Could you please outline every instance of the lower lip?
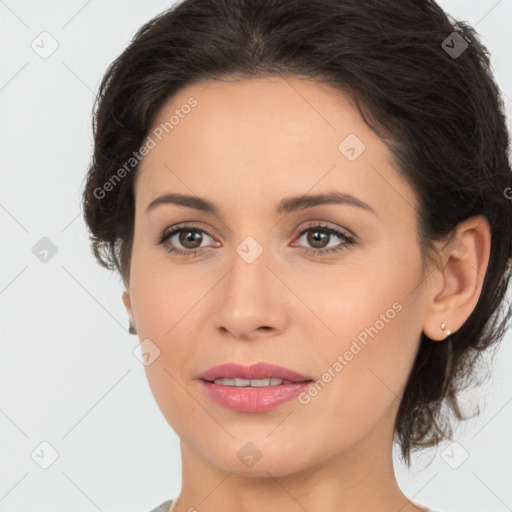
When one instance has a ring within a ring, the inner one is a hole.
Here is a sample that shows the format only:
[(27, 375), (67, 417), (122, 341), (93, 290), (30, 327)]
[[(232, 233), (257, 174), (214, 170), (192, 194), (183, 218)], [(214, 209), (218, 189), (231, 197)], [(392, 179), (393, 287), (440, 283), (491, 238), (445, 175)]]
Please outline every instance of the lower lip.
[(284, 384), (276, 386), (252, 387), (238, 387), (216, 384), (206, 381), (202, 381), (205, 390), (211, 398), (221, 405), (229, 409), (240, 412), (258, 413), (272, 410), (289, 401), (305, 390), (312, 382), (303, 382), (291, 384)]

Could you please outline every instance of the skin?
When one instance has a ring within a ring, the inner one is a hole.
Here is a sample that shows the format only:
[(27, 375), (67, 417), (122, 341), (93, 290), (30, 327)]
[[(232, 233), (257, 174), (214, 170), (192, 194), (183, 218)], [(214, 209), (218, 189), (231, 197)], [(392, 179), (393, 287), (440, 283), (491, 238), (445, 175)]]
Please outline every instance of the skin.
[[(264, 78), (240, 81), (200, 83), (185, 88), (163, 105), (153, 126), (165, 121), (193, 95), (199, 104), (143, 158), (135, 188), (135, 230), (129, 278), (123, 301), (140, 340), (151, 339), (161, 354), (145, 368), (152, 391), (163, 414), (182, 441), (182, 487), (175, 511), (275, 512), (379, 510), (383, 512), (408, 512), (422, 510), (404, 495), (396, 482), (392, 460), (393, 426), (401, 399), (423, 332), (434, 340), (443, 340), (442, 321), (453, 334), (465, 322), (477, 304), (489, 258), (490, 230), (483, 217), (470, 218), (458, 227), (455, 240), (440, 252), (439, 263), (426, 274), (422, 269), (414, 215), (417, 204), (414, 193), (395, 168), (390, 150), (367, 126), (345, 96), (325, 85), (298, 79)], [(402, 308), (393, 317), (307, 405), (294, 400), (274, 410), (257, 414), (234, 412), (212, 401), (203, 391), (198, 375), (212, 366), (226, 362), (271, 362), (320, 379), (364, 329), (374, 325), (397, 302)], [(330, 190), (350, 193), (371, 206), (377, 215), (351, 205), (329, 204), (280, 215), (274, 209), (283, 197)], [(206, 249), (196, 257), (176, 256), (154, 241), (182, 221), (208, 231), (198, 243), (175, 236), (165, 244), (187, 251), (199, 246)], [(149, 202), (170, 191), (195, 195), (214, 201), (223, 217), (168, 203), (145, 212)], [(313, 246), (317, 221), (357, 236), (358, 242), (330, 255), (313, 255), (311, 250), (343, 246), (344, 241), (333, 234)], [(355, 161), (349, 161), (337, 148), (346, 135), (355, 134), (367, 147)], [(236, 248), (250, 235), (264, 250), (250, 265), (237, 254)], [(250, 441), (263, 456), (251, 468), (241, 463), (236, 453)], [(298, 234), (309, 225), (313, 232)]]

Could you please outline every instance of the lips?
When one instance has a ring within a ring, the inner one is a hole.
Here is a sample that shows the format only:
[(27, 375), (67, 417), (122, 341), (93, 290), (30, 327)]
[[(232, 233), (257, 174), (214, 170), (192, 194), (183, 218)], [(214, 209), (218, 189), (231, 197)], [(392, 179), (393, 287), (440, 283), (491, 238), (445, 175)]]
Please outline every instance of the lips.
[[(287, 368), (268, 363), (259, 363), (248, 366), (232, 363), (227, 363), (210, 368), (199, 376), (202, 388), (211, 399), (223, 407), (235, 412), (250, 413), (262, 413), (270, 411), (290, 402), (310, 385), (313, 380), (310, 376), (302, 374)], [(264, 379), (278, 379), (280, 383), (265, 385)], [(249, 386), (246, 380), (241, 382), (237, 380), (233, 383), (232, 379), (249, 379)], [(226, 381), (220, 379), (231, 379)]]
[(269, 378), (287, 380), (293, 382), (305, 382), (314, 380), (310, 376), (301, 374), (290, 369), (269, 363), (257, 363), (252, 365), (246, 366), (234, 363), (226, 363), (217, 366), (211, 367), (200, 375), (199, 379), (210, 382), (222, 378), (240, 378), (254, 380)]

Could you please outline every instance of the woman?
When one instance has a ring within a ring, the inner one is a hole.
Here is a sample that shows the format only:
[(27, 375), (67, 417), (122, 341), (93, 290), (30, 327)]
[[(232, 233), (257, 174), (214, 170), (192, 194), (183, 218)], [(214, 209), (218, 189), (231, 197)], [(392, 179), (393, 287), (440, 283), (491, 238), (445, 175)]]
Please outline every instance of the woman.
[(512, 180), (502, 99), (490, 72), (486, 51), (469, 25), (452, 22), (434, 1), (288, 0), (185, 0), (144, 25), (121, 56), (110, 66), (102, 82), (95, 111), (94, 151), (82, 203), (95, 254), (102, 266), (119, 271), (127, 288), (122, 298), (130, 319), (130, 332), (139, 334), (149, 385), (166, 419), (182, 440), (182, 486), (179, 497), (161, 504), (155, 511), (361, 511), (408, 512), (431, 509), (406, 497), (397, 484), (391, 459), (395, 440), (407, 465), (412, 450), (435, 445), (452, 435), (439, 408), (446, 403), (462, 421), (456, 393), (465, 386), (481, 351), (502, 340), (511, 311), (504, 310), (512, 250)]

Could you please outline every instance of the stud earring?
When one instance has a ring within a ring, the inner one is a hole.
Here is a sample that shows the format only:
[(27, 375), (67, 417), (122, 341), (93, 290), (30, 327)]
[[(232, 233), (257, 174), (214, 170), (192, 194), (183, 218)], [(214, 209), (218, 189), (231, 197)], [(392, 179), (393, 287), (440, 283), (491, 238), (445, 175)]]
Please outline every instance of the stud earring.
[(129, 325), (128, 333), (129, 332), (131, 334), (137, 334), (137, 332), (131, 322), (130, 320)]
[[(440, 326), (443, 331), (446, 329), (446, 325), (443, 321)], [(451, 335), (451, 331), (450, 330), (446, 330), (446, 335), (445, 339), (449, 336)]]

